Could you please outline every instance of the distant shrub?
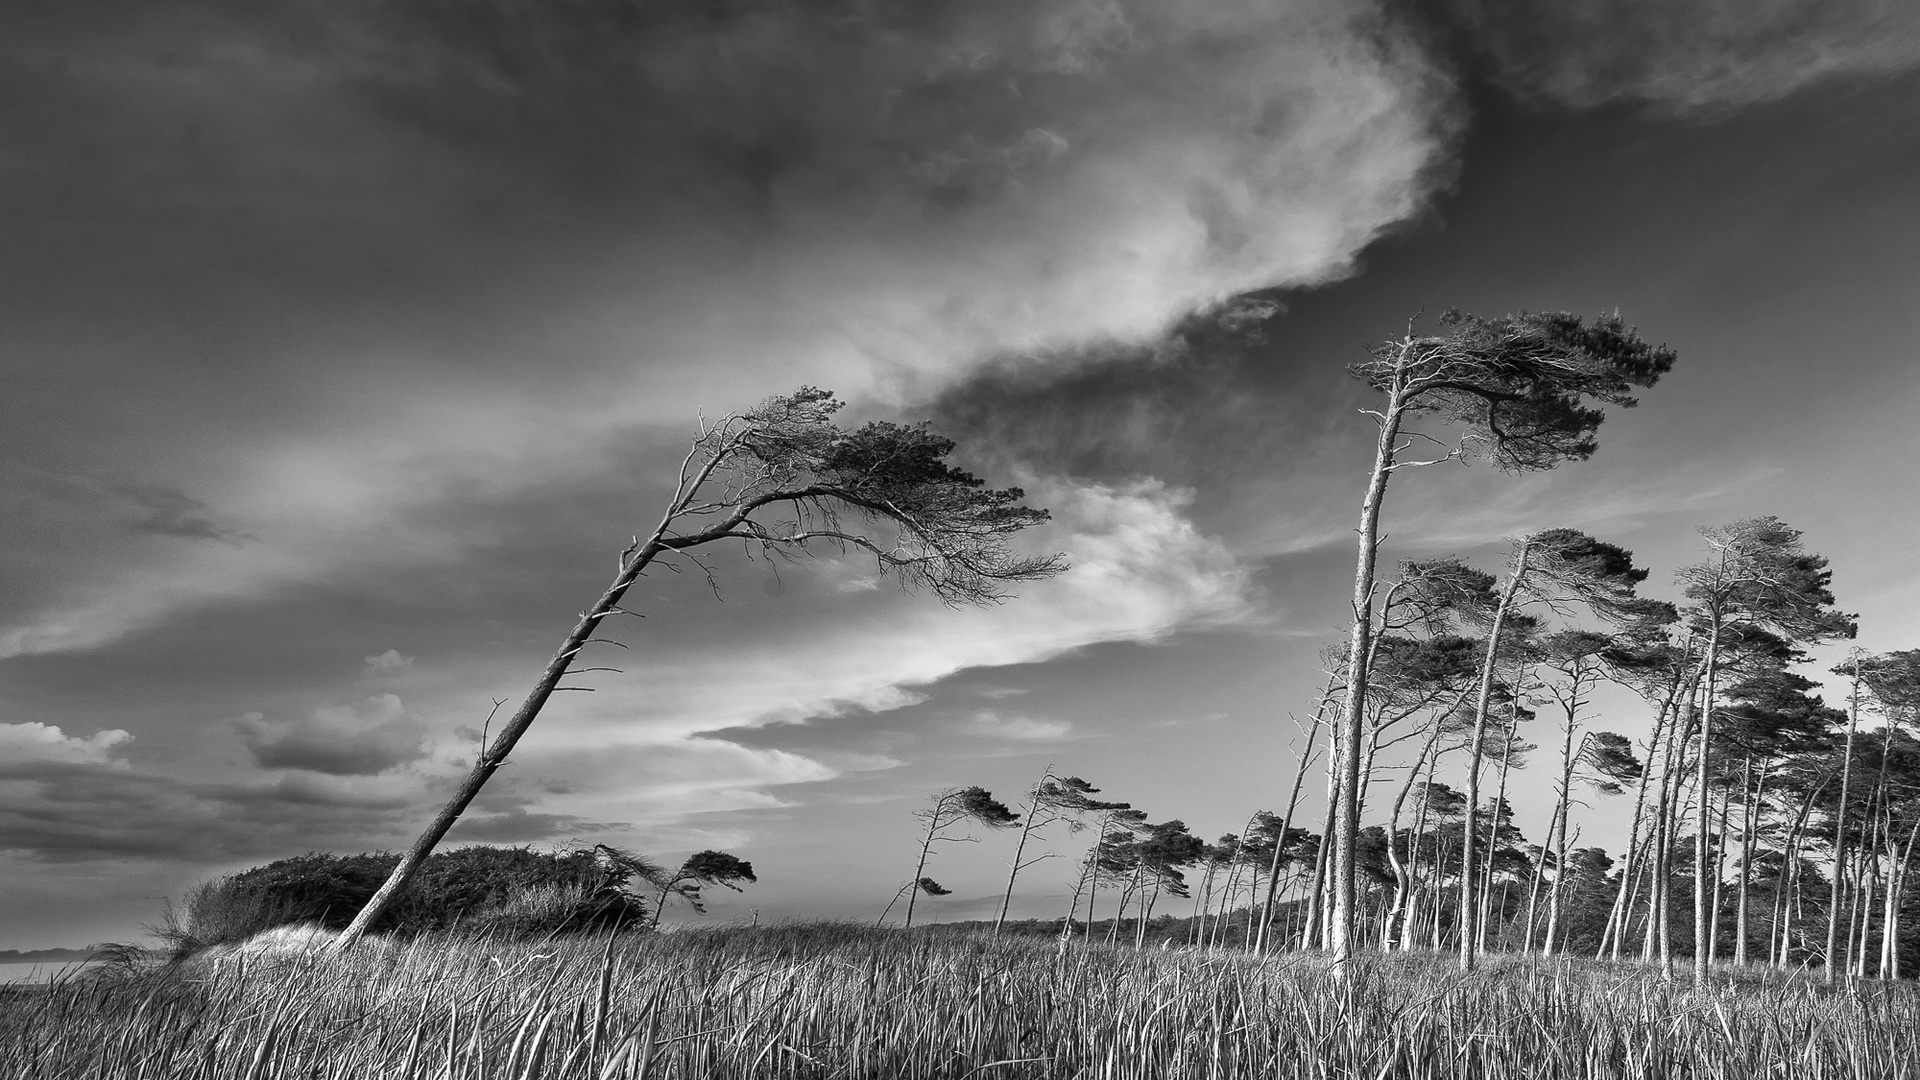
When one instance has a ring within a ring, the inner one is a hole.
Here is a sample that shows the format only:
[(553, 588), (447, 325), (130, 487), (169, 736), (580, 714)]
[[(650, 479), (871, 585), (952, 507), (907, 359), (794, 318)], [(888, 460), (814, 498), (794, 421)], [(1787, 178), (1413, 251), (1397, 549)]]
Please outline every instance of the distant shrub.
[[(438, 931), (520, 938), (645, 926), (649, 912), (647, 902), (625, 888), (636, 877), (659, 872), (645, 859), (608, 847), (547, 852), (526, 848), (476, 846), (435, 853), (373, 928), (376, 932), (404, 936)], [(382, 852), (343, 856), (316, 852), (277, 861), (198, 885), (187, 892), (178, 910), (169, 904), (155, 933), (179, 952), (242, 941), (274, 927), (297, 922), (342, 930), (385, 880), (399, 856)]]

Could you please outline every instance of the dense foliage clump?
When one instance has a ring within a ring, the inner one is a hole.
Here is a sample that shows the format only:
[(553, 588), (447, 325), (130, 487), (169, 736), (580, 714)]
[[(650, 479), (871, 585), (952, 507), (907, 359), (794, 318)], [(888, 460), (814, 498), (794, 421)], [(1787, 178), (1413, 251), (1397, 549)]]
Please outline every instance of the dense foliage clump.
[[(408, 937), (435, 931), (522, 938), (646, 925), (650, 906), (627, 887), (656, 870), (642, 858), (606, 846), (547, 852), (527, 848), (475, 846), (438, 853), (429, 858), (406, 892), (384, 914), (374, 930)], [(186, 950), (238, 941), (275, 926), (297, 923), (344, 929), (391, 872), (400, 857), (386, 852), (340, 855), (318, 852), (280, 860), (205, 883), (190, 891), (179, 909), (169, 909), (159, 932), (175, 948)]]

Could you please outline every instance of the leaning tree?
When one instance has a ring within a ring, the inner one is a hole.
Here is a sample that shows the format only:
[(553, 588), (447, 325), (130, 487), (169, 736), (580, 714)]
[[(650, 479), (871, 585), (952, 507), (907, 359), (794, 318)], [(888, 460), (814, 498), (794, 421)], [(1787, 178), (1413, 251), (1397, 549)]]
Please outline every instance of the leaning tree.
[(1518, 607), (1536, 601), (1558, 608), (1573, 602), (1612, 622), (1631, 621), (1643, 616), (1643, 605), (1634, 594), (1636, 586), (1648, 576), (1648, 571), (1633, 566), (1631, 552), (1572, 529), (1552, 527), (1513, 540), (1510, 570), (1491, 612), (1472, 732), (1468, 745), (1467, 817), (1463, 840), (1461, 964), (1465, 970), (1472, 970), (1484, 936), (1476, 920), (1479, 908), (1475, 896), (1480, 772), (1496, 664), (1506, 652), (1503, 632), (1524, 622)]
[(1010, 544), (1014, 534), (1049, 520), (1048, 512), (1023, 505), (1019, 488), (994, 489), (946, 460), (956, 444), (925, 427), (876, 421), (849, 430), (833, 422), (843, 403), (827, 390), (805, 387), (703, 425), (680, 467), (664, 512), (653, 530), (621, 551), (614, 580), (579, 618), (526, 697), (432, 821), (340, 938), (338, 948), (349, 948), (379, 918), (530, 727), (575, 664), (606, 618), (625, 612), (621, 599), (650, 566), (723, 540), (738, 540), (767, 552), (799, 552), (824, 543), (863, 554), (907, 588), (924, 588), (949, 605), (993, 603), (1005, 598), (1008, 583), (1045, 579), (1066, 569), (1062, 555), (1024, 556)]
[[(1697, 807), (1694, 861), (1694, 981), (1706, 983), (1713, 951), (1710, 917), (1714, 878), (1709, 856), (1711, 762), (1720, 675), (1726, 652), (1743, 634), (1758, 630), (1774, 634), (1794, 645), (1813, 645), (1855, 635), (1853, 617), (1835, 609), (1827, 559), (1804, 549), (1801, 532), (1771, 515), (1700, 530), (1710, 555), (1702, 561), (1682, 568), (1676, 575), (1690, 604), (1683, 610), (1696, 637), (1703, 642), (1696, 777)], [(1849, 779), (1843, 771), (1842, 791)]]
[(952, 835), (953, 830), (970, 822), (992, 829), (1010, 828), (1019, 824), (1021, 818), (984, 788), (976, 785), (962, 788), (948, 788), (937, 794), (928, 806), (914, 813), (914, 817), (923, 824), (923, 832), (914, 876), (898, 890), (877, 922), (883, 925), (894, 904), (904, 895), (908, 900), (904, 925), (911, 929), (917, 898), (923, 893), (934, 896), (947, 895), (952, 892), (924, 874), (935, 843), (977, 842), (978, 838), (970, 835)]
[[(1648, 344), (1615, 313), (1587, 321), (1568, 313), (1528, 313), (1488, 319), (1450, 311), (1441, 318), (1442, 334), (1421, 336), (1412, 332), (1373, 347), (1368, 360), (1352, 365), (1348, 371), (1385, 397), (1379, 409), (1365, 410), (1378, 426), (1375, 456), (1362, 504), (1343, 715), (1336, 745), (1338, 818), (1332, 839), (1334, 880), (1332, 942), (1336, 964), (1352, 958), (1361, 791), (1360, 756), (1364, 725), (1381, 508), (1390, 477), (1397, 471), (1480, 452), (1505, 471), (1537, 471), (1589, 457), (1597, 447), (1593, 436), (1605, 415), (1594, 403), (1633, 406), (1633, 389), (1651, 387), (1676, 361), (1672, 349)], [(1463, 426), (1457, 446), (1434, 459), (1408, 459), (1410, 423), (1424, 416)]]

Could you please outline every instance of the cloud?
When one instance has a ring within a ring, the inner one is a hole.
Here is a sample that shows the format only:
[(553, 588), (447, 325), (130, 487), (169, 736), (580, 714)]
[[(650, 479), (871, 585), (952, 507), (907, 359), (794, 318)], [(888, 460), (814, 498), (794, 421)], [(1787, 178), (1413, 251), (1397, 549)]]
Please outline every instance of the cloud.
[(399, 696), (382, 693), (352, 705), (318, 706), (297, 722), (268, 721), (259, 713), (248, 714), (239, 724), (257, 764), (263, 767), (300, 769), (340, 776), (373, 775), (425, 757), (424, 724), (407, 712)]
[(145, 515), (130, 527), (138, 532), (195, 539), (205, 539), (234, 544), (251, 539), (212, 521), (207, 504), (177, 489), (159, 485), (128, 485), (119, 492), (145, 511)]
[(16, 724), (0, 723), (0, 759), (18, 762), (55, 762), (71, 764), (105, 764), (114, 759), (114, 749), (133, 739), (126, 730), (112, 729), (101, 730), (86, 738), (65, 735), (60, 727), (37, 722)]
[(628, 823), (591, 821), (574, 815), (533, 811), (523, 805), (496, 812), (478, 812), (463, 816), (448, 833), (448, 841), (453, 843), (466, 842), (520, 844), (559, 838), (580, 838), (617, 829), (629, 828)]
[(1231, 714), (1217, 711), (1201, 715), (1188, 715), (1168, 717), (1148, 721), (1148, 726), (1158, 728), (1181, 728), (1215, 723), (1228, 718)]
[(1201, 534), (1182, 512), (1192, 494), (1148, 479), (1122, 485), (1080, 484), (1045, 478), (1025, 479), (1034, 501), (1051, 507), (1058, 531), (1045, 538), (1067, 552), (1073, 569), (1051, 581), (1024, 585), (1018, 598), (999, 606), (950, 610), (916, 597), (837, 594), (842, 608), (823, 607), (821, 597), (789, 598), (750, 610), (710, 605), (685, 612), (686, 626), (647, 628), (647, 643), (619, 660), (626, 673), (595, 683), (600, 692), (566, 701), (567, 725), (546, 735), (582, 745), (648, 744), (730, 727), (803, 722), (812, 717), (891, 710), (922, 700), (916, 689), (970, 668), (1037, 662), (1092, 644), (1113, 641), (1154, 641), (1185, 628), (1240, 625), (1254, 617), (1247, 599), (1249, 572), (1220, 541)]
[(1007, 716), (988, 710), (981, 710), (968, 719), (968, 727), (974, 733), (993, 738), (1021, 741), (1054, 741), (1069, 737), (1073, 726), (1070, 722), (1022, 716)]
[[(260, 543), (132, 560), (109, 545), (82, 558), (36, 536), (41, 586), (0, 625), (0, 656), (93, 648), (194, 606), (263, 600), (372, 567), (430, 565), (485, 550), (486, 538), (446, 527), (447, 516), (632, 466), (635, 449), (692, 426), (698, 408), (732, 408), (806, 380), (884, 408), (922, 399), (995, 357), (1047, 363), (1066, 345), (1150, 338), (1192, 310), (1254, 287), (1317, 284), (1344, 275), (1368, 241), (1419, 211), (1441, 175), (1459, 118), (1445, 74), (1375, 6), (1327, 0), (1164, 5), (1156, 0), (946, 0), (910, 5), (513, 4), (433, 9), (368, 1), (325, 10), (124, 7), (116, 18), (85, 20), (56, 8), (17, 16), (1, 47), (37, 107), (0, 118), (22, 211), (0, 225), (52, 262), (0, 264), (23, 309), (0, 340), (19, 339), (40, 387), (82, 379), (89, 392), (0, 407), (0, 428), (81, 442), (104, 469), (166, 469), (187, 491), (219, 490), (219, 515), (178, 499), (146, 509), (149, 532), (259, 537)], [(127, 379), (125, 372), (190, 368), (195, 380)]]
[(1519, 91), (1586, 108), (1617, 100), (1638, 100), (1681, 111), (1742, 106), (1779, 99), (1812, 84), (1835, 79), (1889, 76), (1920, 66), (1920, 10), (1902, 0), (1573, 0), (1544, 4), (1513, 3), (1502, 0), (1451, 0), (1445, 8), (1467, 47), (1486, 58), (1498, 79)]
[(403, 655), (396, 649), (389, 649), (379, 654), (365, 657), (364, 661), (367, 674), (372, 675), (387, 674), (407, 669), (413, 666), (416, 658)]
[(245, 857), (281, 857), (293, 850), (341, 848), (363, 849), (371, 841), (393, 842), (421, 817), (417, 804), (436, 795), (413, 780), (397, 783), (296, 774), (250, 783), (198, 783), (100, 762), (25, 760), (0, 755), (0, 851), (53, 863), (135, 858), (211, 863)]
[[(1022, 586), (1023, 595), (1000, 606), (954, 610), (892, 590), (847, 594), (836, 585), (849, 572), (828, 550), (781, 571), (788, 590), (776, 598), (742, 586), (741, 576), (771, 572), (753, 564), (720, 567), (725, 603), (717, 603), (700, 581), (662, 581), (688, 590), (681, 600), (628, 598), (655, 617), (620, 632), (633, 647), (607, 660), (624, 670), (580, 679), (598, 692), (555, 699), (512, 759), (516, 767), (498, 779), (513, 799), (539, 792), (538, 811), (597, 821), (627, 821), (648, 832), (731, 812), (774, 812), (813, 798), (813, 787), (854, 772), (890, 770), (907, 757), (887, 734), (849, 744), (828, 738), (817, 751), (801, 736), (799, 751), (745, 746), (726, 737), (738, 729), (864, 714), (879, 717), (926, 701), (925, 687), (967, 669), (1037, 662), (1103, 641), (1155, 641), (1190, 627), (1243, 625), (1254, 616), (1247, 602), (1248, 572), (1219, 541), (1201, 534), (1182, 513), (1191, 494), (1150, 480), (1121, 485), (1082, 484), (1026, 476), (1029, 492), (1053, 510), (1058, 531), (1044, 539), (1067, 550), (1075, 569), (1055, 580)], [(969, 732), (1014, 743), (1073, 737), (1063, 721), (995, 710)], [(497, 678), (497, 671), (448, 674), (466, 683)]]

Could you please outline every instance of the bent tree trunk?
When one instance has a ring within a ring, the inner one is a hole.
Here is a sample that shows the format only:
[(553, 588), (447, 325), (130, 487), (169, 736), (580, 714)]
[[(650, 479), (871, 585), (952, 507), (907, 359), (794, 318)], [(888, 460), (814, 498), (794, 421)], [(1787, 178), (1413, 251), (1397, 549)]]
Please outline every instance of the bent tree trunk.
[(607, 617), (622, 610), (618, 602), (664, 548), (658, 531), (623, 560), (620, 572), (595, 604), (582, 616), (544, 670), (538, 682), (495, 739), (478, 758), (461, 785), (334, 944), (337, 950), (349, 949), (381, 918), (488, 780), (505, 763), (510, 752), (532, 724), (579, 654)]
[(1029, 809), (1022, 827), (1011, 867), (1002, 905), (994, 923), (993, 933), (997, 935), (1001, 933), (1008, 915), (1017, 876), (1023, 867), (1022, 860), (1025, 846), (1035, 825), (1036, 812), (1040, 806), (1041, 792), (1052, 776), (1050, 763), (1029, 795)]
[(1717, 866), (1710, 866), (1709, 832), (1711, 823), (1710, 772), (1712, 725), (1717, 690), (1718, 650), (1722, 619), (1717, 614), (1711, 627), (1706, 653), (1702, 707), (1699, 714), (1700, 734), (1697, 761), (1698, 824), (1695, 839), (1694, 937), (1693, 978), (1696, 985), (1705, 985), (1708, 980), (1715, 947), (1710, 901), (1716, 892), (1719, 875)]
[(1269, 865), (1267, 887), (1261, 909), (1260, 923), (1256, 937), (1252, 943), (1253, 951), (1264, 954), (1270, 944), (1272, 919), (1284, 849), (1313, 753), (1315, 739), (1324, 721), (1327, 705), (1331, 700), (1333, 681), (1330, 675), (1327, 687), (1323, 692), (1321, 705), (1317, 709), (1299, 760), (1291, 793)]
[(1352, 601), (1353, 617), (1346, 674), (1346, 693), (1337, 749), (1340, 770), (1337, 792), (1339, 807), (1332, 845), (1332, 900), (1328, 926), (1334, 965), (1344, 976), (1354, 951), (1357, 845), (1362, 787), (1360, 769), (1373, 613), (1372, 607), (1379, 542), (1378, 528), (1382, 500), (1397, 457), (1400, 428), (1404, 414), (1407, 377), (1403, 369), (1394, 370), (1386, 409), (1379, 416), (1379, 436), (1358, 530), (1357, 561)]
[(1825, 975), (1828, 983), (1834, 983), (1839, 972), (1839, 913), (1841, 906), (1841, 872), (1846, 852), (1846, 821), (1850, 788), (1850, 778), (1859, 713), (1860, 654), (1856, 652), (1852, 655), (1853, 679), (1849, 710), (1849, 719), (1842, 760), (1840, 798), (1835, 815), (1834, 850), (1834, 868), (1830, 889), (1829, 914), (1825, 953)]
[(1466, 780), (1466, 800), (1461, 859), (1460, 966), (1463, 971), (1473, 971), (1480, 941), (1476, 892), (1478, 808), (1480, 776), (1495, 667), (1504, 624), (1527, 569), (1530, 541), (1523, 539), (1490, 627), (1477, 695), (1474, 724), (1469, 744), (1469, 759)]

